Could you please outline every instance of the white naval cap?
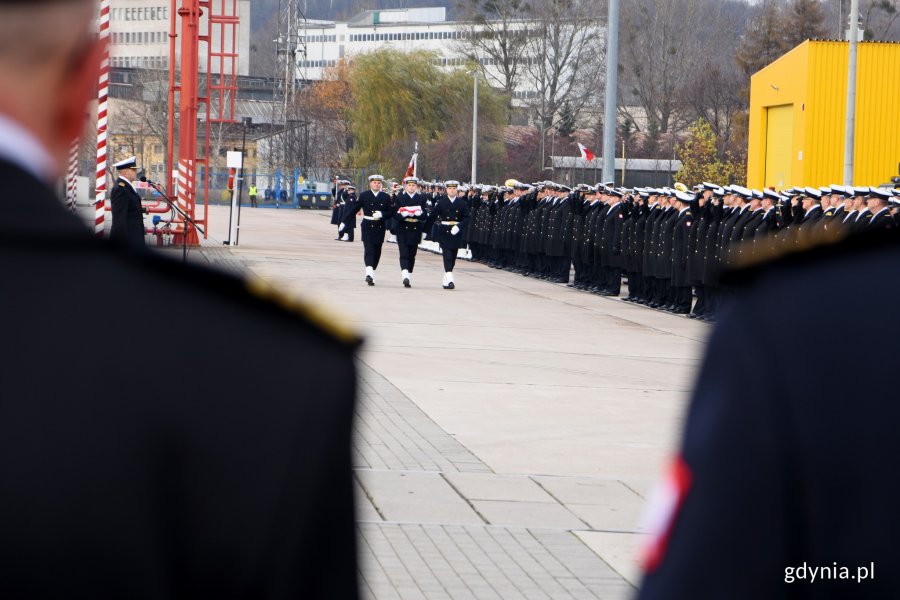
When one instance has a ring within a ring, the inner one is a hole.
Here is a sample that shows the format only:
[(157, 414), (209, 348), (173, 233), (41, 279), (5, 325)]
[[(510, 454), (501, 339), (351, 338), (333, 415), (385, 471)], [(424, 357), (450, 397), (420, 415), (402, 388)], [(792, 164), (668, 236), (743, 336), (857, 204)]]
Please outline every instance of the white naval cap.
[(127, 169), (137, 169), (137, 161), (136, 156), (133, 156), (114, 164), (114, 168), (118, 170)]
[(695, 199), (695, 195), (692, 193), (678, 190), (675, 194), (676, 200), (686, 203), (692, 203)]

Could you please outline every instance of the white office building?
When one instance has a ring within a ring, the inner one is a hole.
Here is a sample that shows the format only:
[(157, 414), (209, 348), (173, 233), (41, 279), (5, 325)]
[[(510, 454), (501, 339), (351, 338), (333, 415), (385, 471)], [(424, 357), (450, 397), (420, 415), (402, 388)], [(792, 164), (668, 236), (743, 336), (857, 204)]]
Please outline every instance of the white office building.
[[(169, 38), (171, 18), (170, 3), (166, 0), (110, 0), (110, 67), (118, 68), (169, 69)], [(240, 23), (237, 27), (237, 75), (249, 75), (250, 33), (250, 0), (237, 0)], [(208, 44), (201, 42), (199, 47), (200, 70), (206, 73)], [(207, 18), (205, 9), (200, 28), (201, 35), (207, 31)], [(213, 34), (213, 45), (220, 49), (219, 42), (220, 34), (217, 27)], [(214, 63), (210, 71), (216, 74), (220, 70), (218, 64)], [(180, 38), (176, 44), (176, 57), (180, 58)], [(231, 65), (224, 65), (227, 73)]]
[[(305, 80), (321, 80), (326, 68), (335, 66), (340, 59), (384, 48), (394, 48), (401, 51), (435, 51), (439, 56), (440, 65), (448, 67), (458, 67), (467, 64), (464, 39), (474, 29), (470, 23), (446, 21), (446, 9), (442, 7), (364, 11), (347, 22), (317, 21), (309, 20), (298, 33), (305, 46), (305, 57), (298, 51), (297, 68), (297, 78)], [(534, 88), (523, 82), (522, 89), (516, 90), (514, 97), (521, 99), (538, 95)], [(492, 67), (492, 58), (481, 58), (480, 63), (489, 71)], [(524, 27), (528, 24), (523, 21), (520, 26)]]

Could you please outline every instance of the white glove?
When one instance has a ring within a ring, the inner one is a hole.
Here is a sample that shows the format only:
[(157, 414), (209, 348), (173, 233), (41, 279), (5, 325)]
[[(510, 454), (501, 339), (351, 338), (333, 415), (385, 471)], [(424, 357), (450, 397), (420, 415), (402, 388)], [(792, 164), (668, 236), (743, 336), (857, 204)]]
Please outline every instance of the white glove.
[(383, 216), (381, 211), (374, 211), (372, 214), (374, 220), (381, 220)]
[(341, 223), (339, 227), (339, 233), (344, 231), (345, 227), (345, 223)]
[(458, 226), (456, 225), (454, 225), (450, 230), (452, 235), (456, 235), (458, 234), (460, 230)]

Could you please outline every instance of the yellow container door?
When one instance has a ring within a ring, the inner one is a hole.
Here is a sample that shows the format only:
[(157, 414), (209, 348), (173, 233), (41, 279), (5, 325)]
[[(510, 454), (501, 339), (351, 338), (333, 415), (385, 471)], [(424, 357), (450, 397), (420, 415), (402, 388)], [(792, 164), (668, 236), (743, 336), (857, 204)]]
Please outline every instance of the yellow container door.
[(791, 174), (793, 138), (793, 104), (767, 108), (766, 145), (764, 186), (773, 187), (780, 190), (791, 186), (792, 179)]

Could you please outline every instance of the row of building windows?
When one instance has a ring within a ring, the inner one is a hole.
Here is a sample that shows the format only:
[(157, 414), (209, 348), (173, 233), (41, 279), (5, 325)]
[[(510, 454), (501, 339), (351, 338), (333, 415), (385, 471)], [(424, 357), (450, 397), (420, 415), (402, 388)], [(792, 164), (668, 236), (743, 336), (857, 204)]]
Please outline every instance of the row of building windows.
[(456, 39), (465, 39), (471, 36), (468, 31), (427, 31), (423, 32), (382, 33), (350, 34), (350, 42), (381, 41), (433, 40)]
[(301, 68), (317, 68), (334, 67), (337, 61), (332, 59), (333, 60), (315, 60), (301, 61), (298, 63)]
[[(466, 57), (454, 57), (448, 58), (444, 57), (435, 60), (435, 64), (439, 66), (466, 66), (470, 61), (470, 59)], [(495, 58), (487, 57), (485, 58), (480, 58), (478, 62), (483, 66), (493, 66), (502, 63)], [(527, 65), (538, 64), (538, 59), (531, 57), (529, 57), (519, 59), (518, 65)]]
[(168, 69), (168, 57), (126, 57), (111, 57), (110, 61), (110, 65), (115, 68), (134, 68), (157, 69)]
[[(465, 66), (469, 63), (469, 59), (465, 57), (444, 57), (435, 59), (434, 64), (438, 66), (448, 67)], [(316, 68), (335, 67), (337, 60), (315, 60), (299, 61), (298, 66), (301, 68)], [(486, 66), (493, 66), (500, 62), (493, 58), (483, 58), (479, 60), (481, 65)], [(532, 58), (520, 59), (519, 64), (526, 65), (536, 63), (536, 59)]]
[(308, 43), (325, 42), (336, 42), (336, 35), (310, 35), (308, 36), (300, 36), (300, 40), (304, 40)]
[(116, 44), (159, 44), (164, 43), (168, 40), (168, 36), (167, 32), (157, 31), (143, 32), (115, 32), (111, 34), (111, 43)]
[(169, 16), (169, 8), (164, 6), (152, 7), (116, 8), (111, 9), (110, 14), (111, 21), (132, 21), (155, 20), (168, 20)]
[(531, 99), (539, 97), (538, 91), (513, 91), (513, 98), (518, 99)]

